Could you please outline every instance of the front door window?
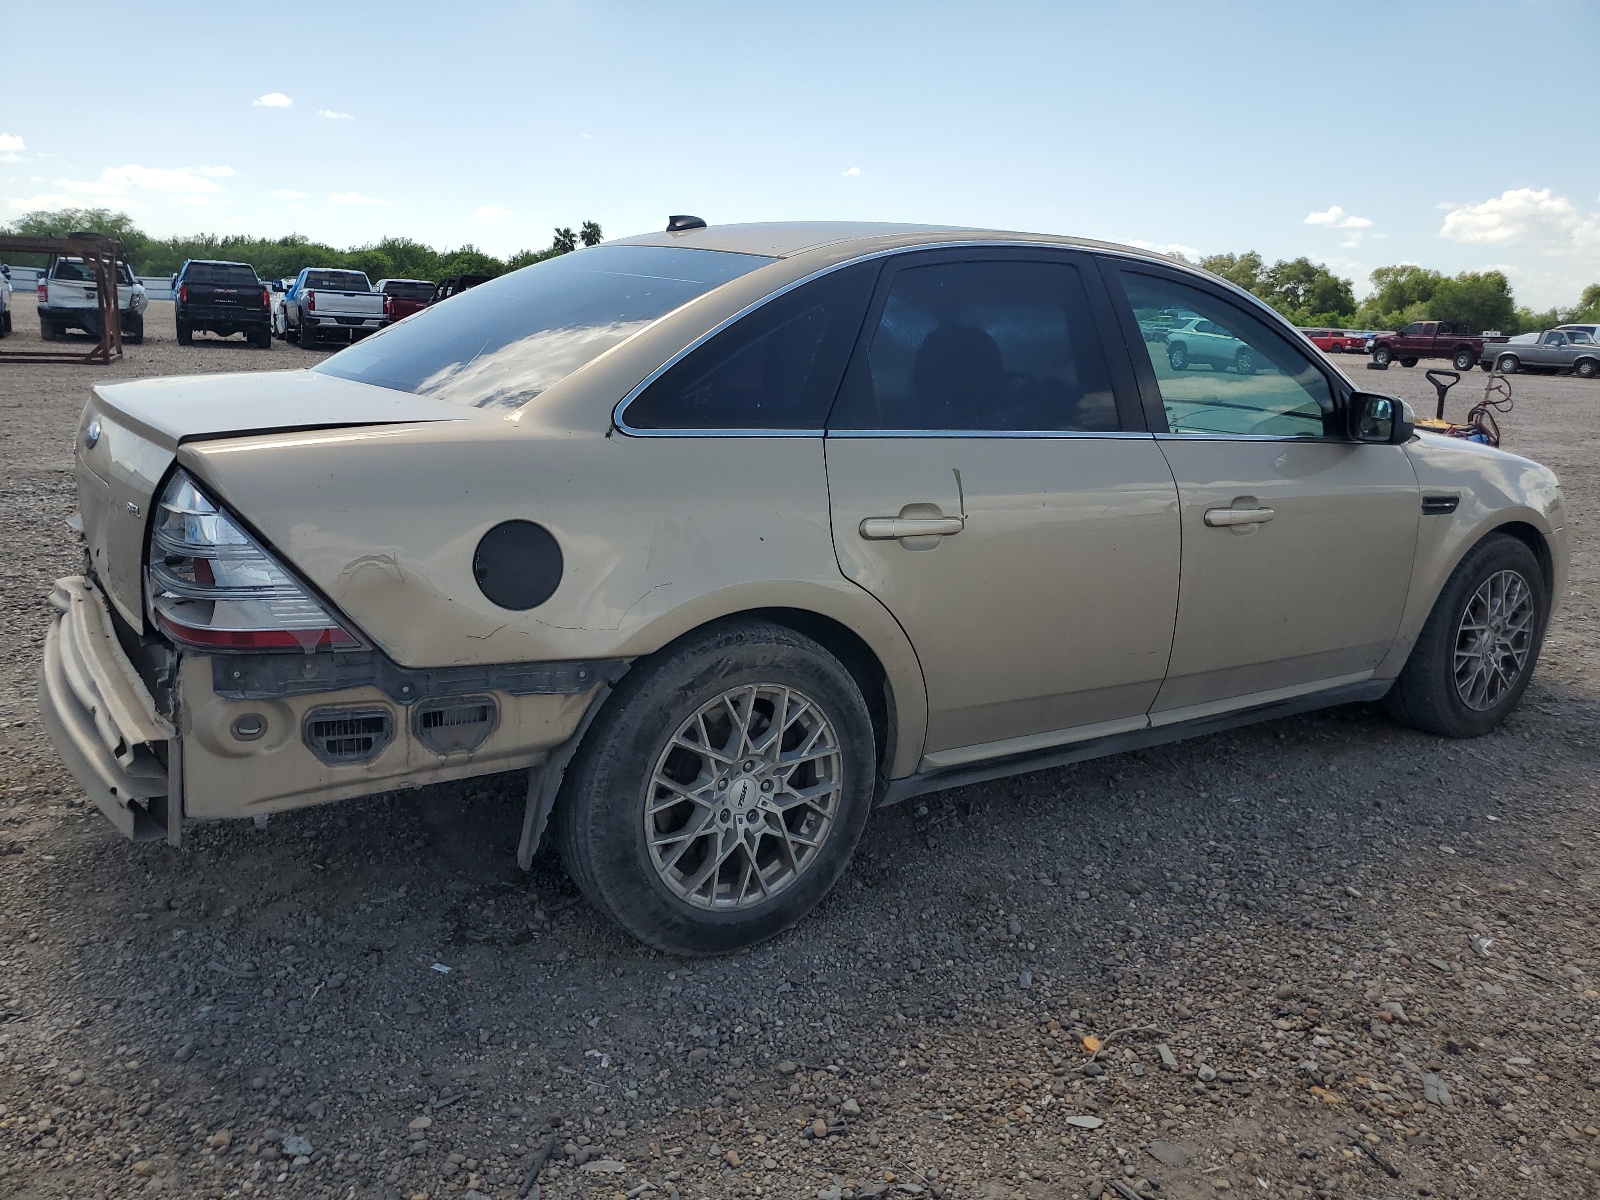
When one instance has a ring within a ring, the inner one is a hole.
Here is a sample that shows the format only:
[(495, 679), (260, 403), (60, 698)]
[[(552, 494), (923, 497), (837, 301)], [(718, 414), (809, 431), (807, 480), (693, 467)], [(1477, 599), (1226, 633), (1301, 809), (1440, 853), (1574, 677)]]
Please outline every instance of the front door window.
[(1327, 379), (1288, 339), (1245, 310), (1198, 289), (1164, 277), (1128, 272), (1122, 277), (1139, 325), (1147, 334), (1140, 340), (1149, 357), (1171, 433), (1213, 436), (1336, 437), (1335, 407)]

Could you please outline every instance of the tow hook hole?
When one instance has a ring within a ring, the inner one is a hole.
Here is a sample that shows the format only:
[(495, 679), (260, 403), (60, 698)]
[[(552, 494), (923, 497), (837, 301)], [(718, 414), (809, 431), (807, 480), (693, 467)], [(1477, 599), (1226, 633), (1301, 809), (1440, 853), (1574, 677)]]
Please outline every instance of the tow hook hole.
[(231, 725), (231, 732), (235, 739), (242, 741), (253, 741), (262, 737), (267, 730), (267, 721), (260, 713), (245, 713), (234, 719)]

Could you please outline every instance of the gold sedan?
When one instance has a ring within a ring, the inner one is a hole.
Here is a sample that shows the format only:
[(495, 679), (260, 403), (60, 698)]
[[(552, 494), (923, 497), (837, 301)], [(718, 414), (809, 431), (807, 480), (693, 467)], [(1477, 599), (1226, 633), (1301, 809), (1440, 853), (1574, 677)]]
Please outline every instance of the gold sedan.
[(786, 224), (721, 227), (676, 217), (666, 231), (584, 249), (499, 278), (408, 318), (309, 370), (98, 385), (78, 427), (78, 484), (88, 572), (57, 583), (40, 697), (56, 746), (81, 785), (127, 836), (177, 842), (187, 821), (250, 816), (490, 772), (527, 771), (522, 865), (549, 830), (585, 896), (643, 941), (679, 953), (725, 952), (783, 931), (818, 903), (844, 869), (873, 807), (949, 786), (1081, 760), (1313, 708), (1383, 697), (1398, 720), (1450, 737), (1487, 733), (1519, 702), (1568, 567), (1561, 492), (1551, 471), (1512, 454), (1416, 432), (1401, 401), (1360, 391), (1305, 338), (1244, 291), (1158, 255), (1067, 238), (908, 226)]

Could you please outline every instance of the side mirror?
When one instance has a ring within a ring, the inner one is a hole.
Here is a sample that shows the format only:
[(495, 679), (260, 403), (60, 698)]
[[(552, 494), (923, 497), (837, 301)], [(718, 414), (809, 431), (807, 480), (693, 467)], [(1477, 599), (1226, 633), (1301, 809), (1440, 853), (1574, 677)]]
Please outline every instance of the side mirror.
[(1380, 444), (1402, 444), (1409, 441), (1415, 432), (1415, 419), (1413, 411), (1407, 403), (1395, 397), (1374, 393), (1356, 392), (1349, 399), (1350, 437), (1356, 441)]

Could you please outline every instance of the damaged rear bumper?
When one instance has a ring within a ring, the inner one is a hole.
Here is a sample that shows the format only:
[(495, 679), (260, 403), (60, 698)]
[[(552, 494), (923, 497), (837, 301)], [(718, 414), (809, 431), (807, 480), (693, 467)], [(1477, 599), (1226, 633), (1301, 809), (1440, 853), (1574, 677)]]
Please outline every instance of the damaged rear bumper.
[(182, 808), (179, 740), (172, 724), (158, 712), (153, 699), (118, 642), (105, 597), (91, 580), (77, 575), (56, 581), (50, 600), (55, 613), (47, 634), (39, 678), (39, 704), (43, 722), (70, 773), (102, 812), (125, 836), (138, 840), (166, 839), (177, 843)]

